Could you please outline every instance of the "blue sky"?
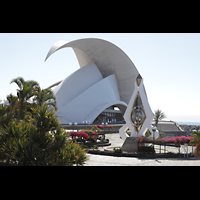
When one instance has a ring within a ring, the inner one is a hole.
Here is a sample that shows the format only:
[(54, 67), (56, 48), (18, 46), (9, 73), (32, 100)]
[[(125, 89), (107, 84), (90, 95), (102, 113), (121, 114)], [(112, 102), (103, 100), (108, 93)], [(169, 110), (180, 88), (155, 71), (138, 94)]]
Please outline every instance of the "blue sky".
[(21, 76), (26, 80), (35, 80), (39, 82), (42, 88), (44, 88), (60, 80), (62, 80), (80, 67), (72, 48), (66, 48), (59, 51), (54, 54), (45, 62), (43, 62), (49, 50), (54, 43), (59, 40), (71, 41), (76, 39), (85, 38), (99, 38), (107, 40), (115, 44), (125, 52), (133, 62), (143, 78), (152, 112), (156, 109), (160, 109), (166, 113), (168, 120), (191, 122), (200, 122), (200, 41), (200, 34), (196, 33), (192, 34), (179, 33), (122, 33), (46, 33), (0, 33), (0, 66), (1, 71), (0, 86), (0, 99), (5, 99), (8, 94), (12, 93), (16, 95), (17, 86), (9, 82), (14, 78)]

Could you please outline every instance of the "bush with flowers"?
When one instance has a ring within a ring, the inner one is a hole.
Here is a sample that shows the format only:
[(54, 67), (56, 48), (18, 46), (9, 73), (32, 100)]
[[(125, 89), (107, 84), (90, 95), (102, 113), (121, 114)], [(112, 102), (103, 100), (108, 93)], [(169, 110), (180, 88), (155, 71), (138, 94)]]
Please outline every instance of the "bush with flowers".
[(138, 136), (140, 137), (136, 137), (136, 141), (140, 143), (152, 143), (153, 141), (154, 140), (145, 136)]
[(76, 132), (72, 131), (70, 132), (69, 133), (69, 134), (72, 138), (73, 141), (84, 142), (87, 140), (88, 140), (88, 134), (82, 131)]
[[(159, 138), (154, 139), (154, 143), (157, 144), (171, 144), (182, 145), (186, 143), (190, 143), (191, 140), (193, 140), (193, 137), (180, 136), (176, 136), (174, 137), (169, 138), (165, 137), (163, 138), (157, 137)], [(139, 136), (141, 137), (136, 137), (136, 140), (140, 143), (153, 143), (153, 139), (151, 138), (150, 138), (143, 136)]]
[(101, 132), (101, 129), (96, 126), (98, 125), (94, 125), (91, 129), (93, 131), (97, 132)]
[(69, 132), (69, 136), (71, 136), (73, 141), (82, 142), (84, 142), (85, 144), (86, 141), (95, 142), (97, 141), (98, 133), (94, 131), (90, 130), (81, 130), (83, 131), (79, 131), (77, 132), (71, 131)]
[(103, 126), (101, 125), (96, 125), (98, 128), (103, 129)]
[(84, 132), (87, 134), (88, 134), (88, 138), (87, 141), (96, 142), (97, 141), (98, 133), (94, 131), (90, 130), (81, 130)]
[(181, 144), (182, 145), (186, 143), (188, 144), (193, 138), (194, 137), (179, 136), (181, 137), (176, 136), (174, 140), (175, 140), (175, 144)]
[(107, 128), (113, 128), (113, 126), (111, 125), (106, 125)]

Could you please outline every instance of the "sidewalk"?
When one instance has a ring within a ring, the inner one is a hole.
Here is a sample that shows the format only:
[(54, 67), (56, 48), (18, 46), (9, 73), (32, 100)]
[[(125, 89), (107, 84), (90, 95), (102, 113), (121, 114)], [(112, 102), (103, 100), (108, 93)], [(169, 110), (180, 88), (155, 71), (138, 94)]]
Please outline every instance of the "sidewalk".
[(111, 156), (97, 155), (87, 154), (89, 160), (83, 165), (86, 166), (200, 166), (200, 160), (195, 159), (197, 158), (183, 159), (159, 159), (141, 159), (129, 157), (115, 157)]

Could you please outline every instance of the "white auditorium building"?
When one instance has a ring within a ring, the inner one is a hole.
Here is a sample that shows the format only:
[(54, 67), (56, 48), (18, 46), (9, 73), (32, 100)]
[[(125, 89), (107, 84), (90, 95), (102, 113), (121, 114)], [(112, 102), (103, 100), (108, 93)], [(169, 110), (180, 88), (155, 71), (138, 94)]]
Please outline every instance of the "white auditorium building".
[(54, 53), (62, 48), (71, 47), (74, 51), (79, 62), (80, 68), (62, 81), (60, 81), (50, 86), (53, 90), (57, 100), (57, 105), (58, 109), (56, 113), (62, 124), (76, 123), (81, 124), (87, 121), (89, 124), (105, 122), (112, 123), (118, 123), (123, 122), (123, 117), (135, 87), (135, 81), (139, 73), (135, 66), (128, 56), (117, 46), (105, 40), (92, 38), (85, 39), (80, 39), (69, 42), (63, 41), (58, 41), (52, 46), (47, 55), (46, 60)]

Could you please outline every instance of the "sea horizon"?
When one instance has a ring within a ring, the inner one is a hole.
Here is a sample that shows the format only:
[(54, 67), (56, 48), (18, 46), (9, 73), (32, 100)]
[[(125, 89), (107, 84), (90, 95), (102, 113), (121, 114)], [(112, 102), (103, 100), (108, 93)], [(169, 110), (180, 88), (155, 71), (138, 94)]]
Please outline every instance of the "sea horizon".
[(180, 125), (200, 125), (200, 122), (181, 122), (177, 121), (176, 123)]

